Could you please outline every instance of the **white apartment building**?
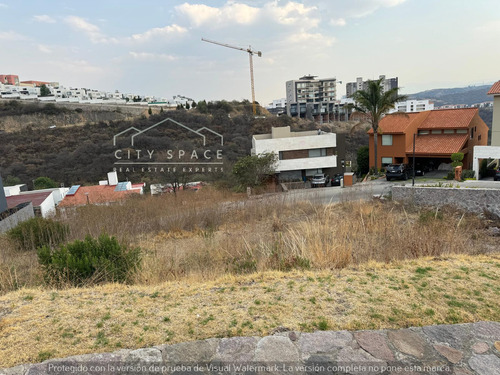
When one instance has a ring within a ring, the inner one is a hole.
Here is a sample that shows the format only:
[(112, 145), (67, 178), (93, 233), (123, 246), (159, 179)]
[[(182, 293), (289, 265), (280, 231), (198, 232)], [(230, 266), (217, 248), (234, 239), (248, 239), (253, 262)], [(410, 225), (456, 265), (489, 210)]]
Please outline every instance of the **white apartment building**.
[(396, 103), (395, 108), (391, 109), (388, 113), (401, 112), (419, 112), (426, 111), (434, 109), (434, 103), (427, 99), (425, 100), (409, 100), (402, 102)]
[(286, 106), (286, 98), (280, 98), (282, 99), (277, 99), (272, 101), (272, 103), (268, 103), (270, 104), (265, 108), (268, 109), (285, 108)]
[(258, 155), (272, 152), (278, 156), (278, 160), (276, 171), (279, 175), (280, 181), (299, 181), (318, 173), (325, 173), (331, 176), (342, 171), (338, 167), (337, 158), (339, 157), (337, 147), (337, 137), (335, 133), (326, 133), (318, 130), (312, 131), (291, 132), (290, 127), (273, 127), (271, 134), (266, 134), (254, 135), (252, 139), (252, 155)]

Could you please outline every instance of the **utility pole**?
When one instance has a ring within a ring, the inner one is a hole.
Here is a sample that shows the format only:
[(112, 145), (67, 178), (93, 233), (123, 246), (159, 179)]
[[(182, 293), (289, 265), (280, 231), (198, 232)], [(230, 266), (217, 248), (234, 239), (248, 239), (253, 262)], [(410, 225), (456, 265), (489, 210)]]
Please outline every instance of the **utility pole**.
[(248, 48), (242, 48), (235, 46), (214, 41), (202, 38), (202, 41), (218, 45), (225, 47), (234, 49), (246, 52), (249, 54), (250, 69), (251, 89), (252, 102), (253, 110), (253, 114), (256, 115), (255, 89), (254, 84), (253, 61), (253, 55), (257, 55), (258, 57), (262, 57), (262, 51), (254, 51), (250, 45)]

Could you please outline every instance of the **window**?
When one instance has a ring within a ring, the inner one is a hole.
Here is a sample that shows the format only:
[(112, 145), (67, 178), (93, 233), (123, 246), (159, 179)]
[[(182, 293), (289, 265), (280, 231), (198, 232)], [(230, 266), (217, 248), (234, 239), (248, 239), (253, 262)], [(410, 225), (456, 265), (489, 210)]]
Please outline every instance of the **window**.
[(392, 146), (393, 144), (393, 136), (391, 135), (382, 135), (382, 146)]
[(466, 129), (457, 129), (456, 132), (458, 134), (467, 134), (468, 132), (468, 130)]
[(429, 131), (427, 130), (419, 130), (418, 133), (420, 135), (425, 135), (429, 134)]
[(432, 129), (431, 134), (440, 134), (443, 132), (440, 130), (433, 130)]
[(445, 131), (444, 129), (444, 134), (454, 134), (454, 130), (450, 129), (446, 129)]
[(320, 157), (326, 156), (326, 148), (322, 148), (320, 149), (310, 149), (309, 152), (309, 158)]
[(474, 137), (474, 130), (476, 129), (472, 128), (470, 134), (470, 139), (473, 139)]
[(481, 141), (481, 135), (482, 134), (478, 135), (478, 141)]
[(283, 160), (283, 151), (279, 151), (279, 160)]
[(386, 166), (393, 163), (393, 158), (391, 157), (382, 157), (381, 161), (382, 167)]

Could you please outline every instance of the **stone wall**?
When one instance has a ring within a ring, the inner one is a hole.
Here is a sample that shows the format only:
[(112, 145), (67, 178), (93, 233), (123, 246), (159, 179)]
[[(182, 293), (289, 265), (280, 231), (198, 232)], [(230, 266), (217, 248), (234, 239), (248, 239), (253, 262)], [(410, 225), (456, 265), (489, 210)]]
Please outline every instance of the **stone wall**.
[(392, 199), (395, 201), (401, 201), (408, 202), (419, 205), (440, 206), (448, 205), (476, 213), (481, 213), (487, 211), (500, 217), (500, 189), (472, 188), (453, 188), (431, 187), (392, 186)]
[(18, 225), (20, 223), (34, 217), (34, 211), (32, 203), (29, 204), (13, 214), (0, 221), (0, 233), (4, 233)]
[(499, 374), (500, 364), (500, 322), (479, 322), (474, 324), (442, 325), (395, 330), (363, 331), (352, 332), (344, 331), (320, 331), (312, 333), (293, 332), (282, 327), (278, 328), (273, 336), (259, 337), (236, 337), (190, 342), (132, 350), (123, 349), (113, 353), (88, 354), (75, 356), (64, 359), (52, 359), (39, 364), (27, 364), (8, 369), (0, 370), (0, 374), (10, 375), (81, 374), (113, 374), (117, 373), (136, 374), (222, 375), (243, 374), (297, 375), (308, 374), (328, 375), (333, 374), (407, 374), (491, 375)]

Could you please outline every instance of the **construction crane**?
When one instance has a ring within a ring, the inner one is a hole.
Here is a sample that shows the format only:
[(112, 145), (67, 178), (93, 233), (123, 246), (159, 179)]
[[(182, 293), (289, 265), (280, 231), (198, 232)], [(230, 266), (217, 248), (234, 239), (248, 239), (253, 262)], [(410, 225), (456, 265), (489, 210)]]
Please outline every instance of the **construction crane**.
[(253, 111), (254, 117), (256, 114), (255, 89), (254, 84), (253, 61), (253, 55), (257, 55), (259, 57), (263, 56), (261, 51), (253, 51), (250, 45), (248, 48), (242, 48), (235, 46), (214, 41), (202, 38), (202, 41), (218, 45), (225, 47), (234, 49), (246, 52), (249, 54), (250, 68), (251, 87), (252, 101)]

